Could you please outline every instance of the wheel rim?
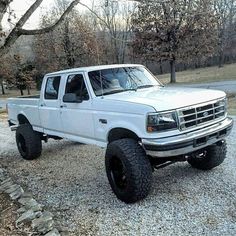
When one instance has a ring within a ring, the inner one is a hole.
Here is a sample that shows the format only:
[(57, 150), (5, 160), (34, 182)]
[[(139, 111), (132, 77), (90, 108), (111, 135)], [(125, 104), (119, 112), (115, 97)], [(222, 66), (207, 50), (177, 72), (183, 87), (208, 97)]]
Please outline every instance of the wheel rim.
[(196, 154), (195, 157), (196, 159), (201, 160), (205, 159), (207, 155), (207, 150), (203, 150), (205, 151), (202, 151)]
[(114, 157), (112, 158), (111, 159), (111, 177), (113, 182), (118, 188), (122, 190), (126, 189), (127, 185), (127, 178), (124, 166), (122, 162), (119, 158), (115, 157)]
[(21, 135), (19, 135), (18, 140), (18, 147), (21, 153), (24, 154), (26, 153), (27, 148), (26, 147), (26, 143), (24, 137)]

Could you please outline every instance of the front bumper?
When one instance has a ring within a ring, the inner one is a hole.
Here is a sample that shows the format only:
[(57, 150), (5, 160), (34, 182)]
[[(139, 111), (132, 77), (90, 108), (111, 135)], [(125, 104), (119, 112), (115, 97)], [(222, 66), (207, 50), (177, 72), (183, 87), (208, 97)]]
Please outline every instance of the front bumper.
[(142, 144), (146, 152), (146, 154), (155, 157), (169, 157), (174, 156), (185, 155), (193, 152), (218, 142), (223, 139), (230, 134), (233, 126), (233, 119), (227, 117), (226, 119), (218, 123), (211, 126), (187, 133), (179, 135), (168, 137), (156, 139), (142, 139)]

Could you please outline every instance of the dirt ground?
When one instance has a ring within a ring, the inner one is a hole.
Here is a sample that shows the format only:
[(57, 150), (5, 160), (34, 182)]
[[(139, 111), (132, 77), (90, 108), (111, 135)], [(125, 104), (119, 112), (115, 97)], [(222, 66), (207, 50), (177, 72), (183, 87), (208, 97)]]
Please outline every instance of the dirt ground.
[(8, 196), (2, 193), (0, 193), (0, 236), (22, 236), (31, 235), (33, 234), (29, 232), (30, 230), (29, 228), (20, 226), (19, 229), (17, 226), (16, 228), (15, 222), (17, 218), (17, 212), (18, 206), (10, 200)]

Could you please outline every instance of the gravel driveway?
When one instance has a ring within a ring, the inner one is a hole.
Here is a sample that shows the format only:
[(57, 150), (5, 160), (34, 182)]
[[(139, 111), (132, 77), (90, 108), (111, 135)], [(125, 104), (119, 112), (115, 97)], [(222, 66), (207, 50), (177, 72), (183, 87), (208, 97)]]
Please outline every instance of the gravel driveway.
[(228, 141), (228, 157), (220, 167), (208, 172), (193, 169), (186, 163), (179, 163), (154, 172), (154, 179), (153, 188), (150, 194), (144, 201), (131, 205), (127, 205), (116, 199), (109, 186), (104, 169), (104, 150), (93, 146), (83, 145), (67, 141), (51, 141), (43, 146), (42, 157), (37, 160), (29, 162), (20, 158), (15, 143), (14, 134), (9, 131), (6, 122), (0, 122), (0, 164), (7, 168), (17, 182), (21, 184), (34, 194), (35, 198), (54, 214), (58, 225), (65, 231), (69, 231), (68, 235), (171, 235), (236, 235), (236, 144), (236, 125)]

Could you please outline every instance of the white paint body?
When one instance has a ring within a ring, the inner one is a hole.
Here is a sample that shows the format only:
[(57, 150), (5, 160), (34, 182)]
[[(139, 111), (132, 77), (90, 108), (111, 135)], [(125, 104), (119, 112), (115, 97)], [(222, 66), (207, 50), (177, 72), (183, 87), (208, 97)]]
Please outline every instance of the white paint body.
[[(183, 134), (186, 132), (178, 129), (164, 132), (148, 133), (146, 129), (146, 121), (148, 113), (176, 110), (180, 108), (189, 107), (198, 104), (223, 98), (227, 95), (224, 92), (204, 89), (157, 87), (141, 89), (137, 91), (131, 91), (100, 97), (96, 97), (90, 83), (88, 76), (88, 71), (121, 67), (133, 67), (138, 65), (112, 65), (108, 66), (102, 66), (82, 68), (57, 72), (45, 75), (41, 91), (40, 98), (12, 98), (8, 100), (9, 121), (14, 124), (18, 125), (18, 115), (22, 114), (28, 119), (34, 130), (50, 135), (53, 135), (72, 140), (87, 144), (94, 144), (102, 147), (106, 147), (108, 142), (108, 133), (114, 128), (124, 128), (133, 132), (141, 139), (156, 139)], [(65, 104), (62, 100), (64, 93), (68, 75), (77, 73), (80, 73), (84, 76), (87, 89), (89, 90), (90, 99), (81, 103)], [(61, 81), (58, 100), (49, 101), (44, 99), (44, 91), (47, 77), (61, 75)], [(107, 124), (102, 124), (99, 120), (102, 119), (107, 120)], [(191, 130), (193, 131), (200, 128), (196, 127)]]

